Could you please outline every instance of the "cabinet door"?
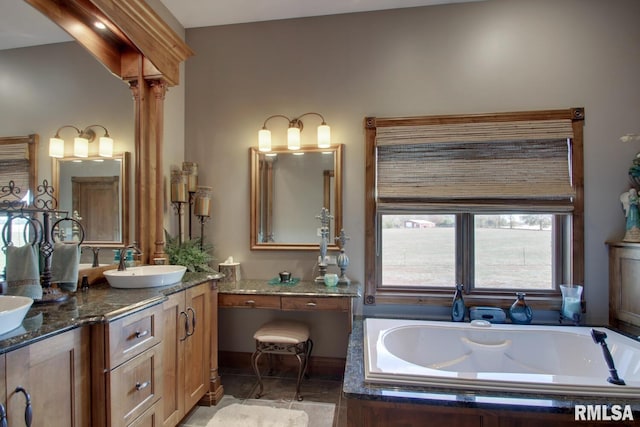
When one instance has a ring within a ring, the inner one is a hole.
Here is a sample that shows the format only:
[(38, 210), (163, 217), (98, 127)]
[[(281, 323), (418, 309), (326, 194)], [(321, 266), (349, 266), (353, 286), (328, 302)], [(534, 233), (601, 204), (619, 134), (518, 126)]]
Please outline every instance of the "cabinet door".
[(9, 425), (14, 426), (24, 425), (24, 420), (26, 397), (21, 393), (15, 391), (17, 387), (22, 387), (30, 394), (33, 417), (32, 427), (83, 427), (91, 425), (90, 410), (90, 381), (89, 330), (85, 328), (78, 328), (35, 343), (6, 354), (6, 384), (8, 405)]
[(184, 416), (187, 412), (193, 408), (209, 389), (210, 327), (210, 296), (209, 283), (205, 283), (172, 295), (163, 304), (164, 325), (163, 352), (164, 386), (162, 416), (163, 426), (175, 426)]
[(181, 349), (183, 341), (187, 339), (187, 331), (185, 325), (187, 318), (184, 308), (185, 304), (185, 296), (183, 291), (169, 296), (168, 300), (162, 304), (164, 323), (163, 352), (164, 387), (161, 412), (162, 426), (176, 426), (184, 413), (184, 402), (182, 390), (184, 390), (184, 377), (181, 373), (183, 361), (183, 353)]
[(209, 354), (210, 347), (209, 343), (210, 335), (210, 295), (209, 283), (190, 288), (185, 291), (185, 310), (189, 316), (190, 330), (190, 337), (184, 341), (184, 347), (185, 407), (187, 411), (194, 407), (209, 389)]

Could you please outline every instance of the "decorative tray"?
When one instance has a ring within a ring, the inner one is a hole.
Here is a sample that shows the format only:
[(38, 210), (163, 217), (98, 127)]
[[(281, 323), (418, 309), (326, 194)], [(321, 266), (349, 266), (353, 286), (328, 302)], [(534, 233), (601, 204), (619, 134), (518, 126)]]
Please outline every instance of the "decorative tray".
[(268, 281), (268, 284), (271, 285), (292, 286), (297, 284), (300, 280), (300, 278), (292, 278), (288, 281), (285, 282), (281, 281), (279, 277), (277, 277)]

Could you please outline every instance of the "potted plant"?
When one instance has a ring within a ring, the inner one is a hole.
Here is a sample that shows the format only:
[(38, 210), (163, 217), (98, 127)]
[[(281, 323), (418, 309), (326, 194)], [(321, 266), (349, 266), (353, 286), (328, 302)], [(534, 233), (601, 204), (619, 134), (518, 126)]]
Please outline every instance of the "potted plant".
[(180, 242), (178, 237), (171, 237), (165, 229), (165, 252), (169, 260), (169, 264), (186, 266), (188, 272), (212, 272), (216, 271), (208, 264), (215, 259), (209, 252), (213, 249), (213, 245), (203, 245), (200, 238), (193, 239)]

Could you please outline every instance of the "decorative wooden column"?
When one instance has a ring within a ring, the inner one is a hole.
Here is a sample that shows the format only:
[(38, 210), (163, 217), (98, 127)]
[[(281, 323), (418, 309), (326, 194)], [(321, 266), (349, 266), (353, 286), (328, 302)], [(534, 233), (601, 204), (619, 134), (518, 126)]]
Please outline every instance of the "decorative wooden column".
[(149, 263), (154, 258), (165, 257), (164, 248), (164, 235), (163, 220), (164, 208), (163, 165), (164, 102), (167, 89), (167, 84), (163, 80), (139, 78), (129, 82), (133, 95), (135, 107), (135, 141), (136, 167), (135, 180), (136, 184), (135, 229), (136, 242), (143, 253), (142, 262)]

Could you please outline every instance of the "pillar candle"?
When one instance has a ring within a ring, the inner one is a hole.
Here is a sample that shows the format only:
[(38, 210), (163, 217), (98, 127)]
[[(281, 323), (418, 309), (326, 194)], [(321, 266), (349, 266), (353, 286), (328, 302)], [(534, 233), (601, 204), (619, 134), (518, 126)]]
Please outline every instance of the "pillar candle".
[(191, 162), (183, 162), (182, 166), (182, 170), (186, 173), (187, 179), (187, 191), (190, 193), (195, 193), (197, 190), (197, 180), (198, 172), (197, 163)]
[(211, 210), (211, 187), (198, 187), (195, 200), (194, 213), (197, 216), (209, 217)]
[(187, 196), (186, 198), (187, 190), (187, 185), (183, 171), (179, 170), (173, 170), (171, 176), (171, 202), (181, 202), (183, 203), (187, 201)]

